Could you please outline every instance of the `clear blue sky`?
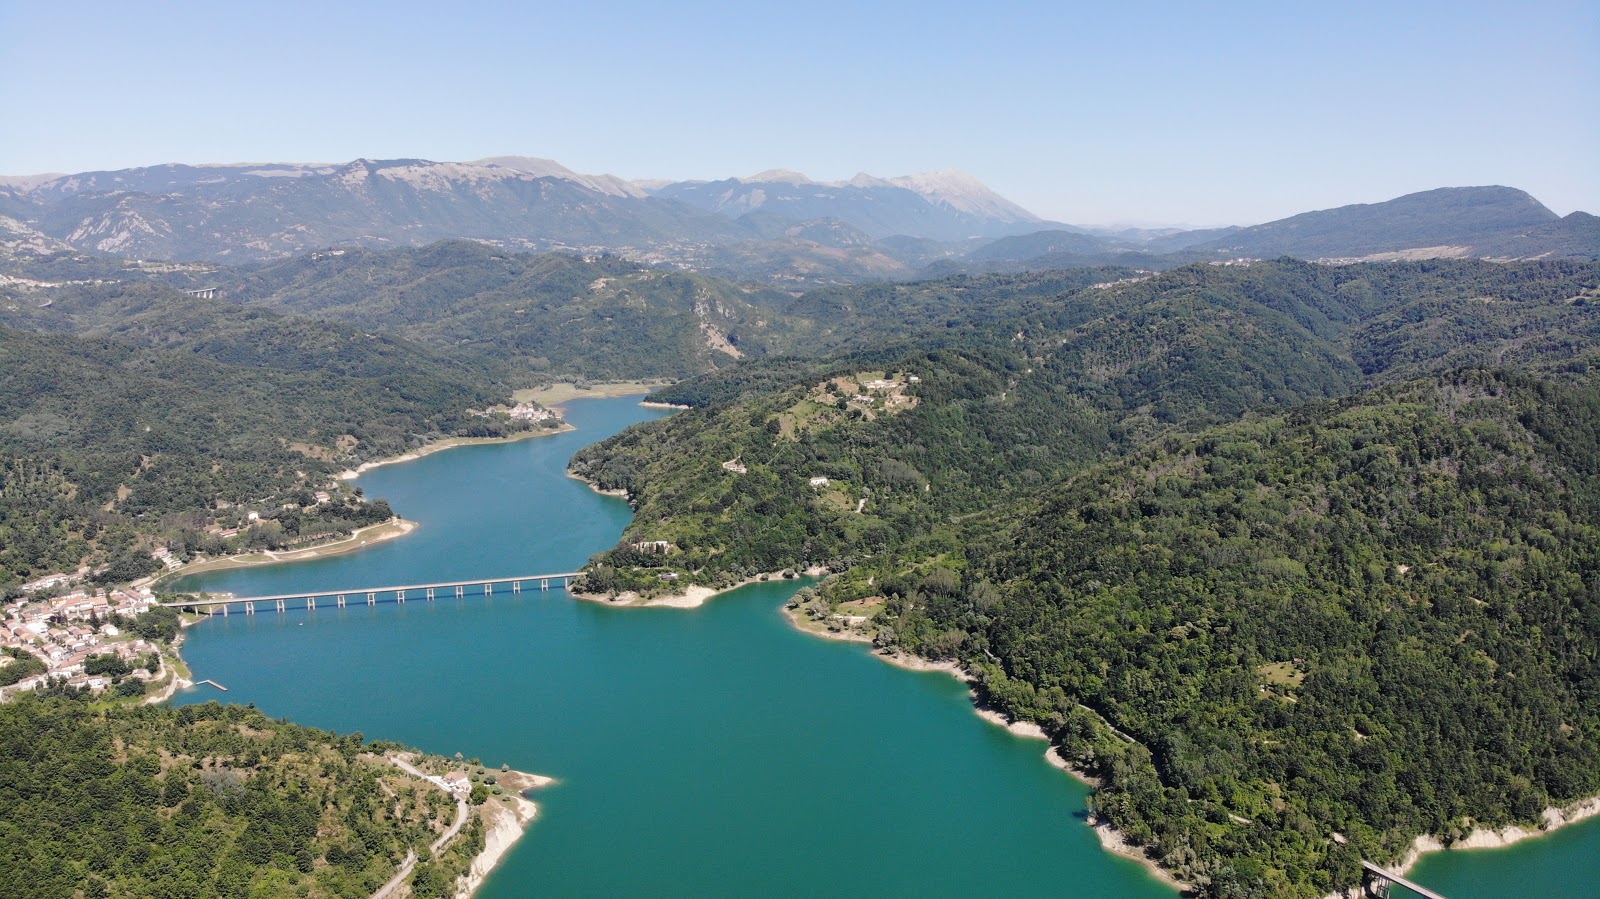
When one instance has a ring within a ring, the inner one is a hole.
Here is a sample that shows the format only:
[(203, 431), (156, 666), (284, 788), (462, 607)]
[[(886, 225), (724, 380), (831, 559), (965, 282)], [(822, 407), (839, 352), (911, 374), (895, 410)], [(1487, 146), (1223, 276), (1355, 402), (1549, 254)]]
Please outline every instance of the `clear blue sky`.
[(509, 153), (553, 158), (577, 170), (630, 177), (717, 178), (782, 166), (822, 180), (959, 167), (1041, 215), (1071, 222), (1253, 223), (1315, 208), (1374, 201), (1437, 186), (1503, 184), (1525, 188), (1558, 212), (1600, 211), (1600, 3), (1588, 0), (1343, 3), (844, 3), (764, 4), (387, 2), (374, 4), (114, 2), (0, 0), (0, 73), (6, 86), (0, 117), (0, 174), (109, 169), (169, 162), (320, 161), (399, 157), (462, 160)]

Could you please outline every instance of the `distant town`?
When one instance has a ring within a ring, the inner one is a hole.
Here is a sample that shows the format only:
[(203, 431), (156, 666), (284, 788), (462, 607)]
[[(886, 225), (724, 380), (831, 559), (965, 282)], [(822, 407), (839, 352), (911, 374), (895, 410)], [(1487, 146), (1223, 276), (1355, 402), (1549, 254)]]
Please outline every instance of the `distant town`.
[[(156, 606), (155, 596), (148, 587), (109, 590), (78, 590), (50, 598), (25, 598), (7, 603), (0, 626), (0, 648), (5, 654), (0, 674), (32, 657), (45, 669), (0, 687), (0, 700), (56, 683), (96, 693), (112, 688), (114, 680), (156, 681), (167, 674), (159, 646), (124, 630), (125, 625)], [(78, 579), (78, 575), (54, 574), (23, 585), (23, 592), (33, 594), (57, 589)]]

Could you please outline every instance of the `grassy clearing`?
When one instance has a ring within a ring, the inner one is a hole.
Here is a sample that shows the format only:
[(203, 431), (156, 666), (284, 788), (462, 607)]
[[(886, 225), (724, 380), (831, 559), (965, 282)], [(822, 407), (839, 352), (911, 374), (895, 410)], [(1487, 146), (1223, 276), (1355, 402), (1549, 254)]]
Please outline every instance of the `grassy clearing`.
[(1281, 685), (1292, 688), (1297, 688), (1305, 681), (1306, 673), (1302, 671), (1292, 662), (1281, 662), (1259, 666), (1257, 670), (1268, 684)]
[(515, 391), (512, 398), (518, 402), (536, 402), (545, 406), (551, 406), (575, 399), (616, 397), (647, 393), (654, 389), (672, 383), (665, 380), (596, 383), (582, 388), (571, 382), (563, 382), (540, 388), (531, 388)]

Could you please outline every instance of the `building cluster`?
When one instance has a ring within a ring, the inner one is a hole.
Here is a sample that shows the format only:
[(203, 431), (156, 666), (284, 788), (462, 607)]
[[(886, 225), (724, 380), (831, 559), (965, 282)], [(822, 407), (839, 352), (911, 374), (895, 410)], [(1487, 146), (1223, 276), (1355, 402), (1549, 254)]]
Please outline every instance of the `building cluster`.
[[(150, 610), (156, 603), (150, 590), (143, 589), (100, 591), (80, 590), (58, 597), (19, 600), (5, 604), (0, 622), (0, 648), (25, 652), (44, 662), (47, 670), (0, 689), (0, 698), (7, 698), (17, 692), (35, 689), (59, 678), (71, 686), (100, 691), (111, 685), (110, 676), (88, 674), (85, 669), (88, 658), (110, 653), (129, 663), (159, 650), (155, 645), (123, 633), (110, 620), (115, 614), (131, 619)], [(151, 679), (159, 673), (136, 668), (130, 676)], [(8, 655), (2, 664), (14, 664)]]
[(558, 417), (553, 411), (531, 402), (522, 402), (512, 407), (508, 413), (509, 417), (514, 420), (523, 420), (533, 422), (549, 420)]
[(426, 780), (444, 789), (457, 799), (464, 800), (470, 797), (472, 789), (472, 784), (469, 776), (465, 771), (455, 770), (442, 776), (436, 775), (425, 775)]

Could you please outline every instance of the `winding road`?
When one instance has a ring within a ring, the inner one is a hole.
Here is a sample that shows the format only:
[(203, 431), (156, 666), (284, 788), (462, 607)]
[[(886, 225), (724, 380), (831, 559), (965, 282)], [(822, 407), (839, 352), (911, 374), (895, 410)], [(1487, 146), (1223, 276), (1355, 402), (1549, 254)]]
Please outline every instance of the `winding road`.
[[(408, 855), (395, 875), (372, 895), (371, 899), (388, 899), (407, 881), (414, 869), (417, 859), (415, 851), (408, 851)], [(457, 835), (465, 825), (470, 813), (470, 806), (465, 799), (457, 797), (457, 816), (452, 825), (436, 840), (431, 844), (430, 853), (436, 855), (442, 847)], [(451, 792), (405, 760), (394, 756), (387, 756), (388, 760), (405, 772), (436, 786), (447, 793)]]

